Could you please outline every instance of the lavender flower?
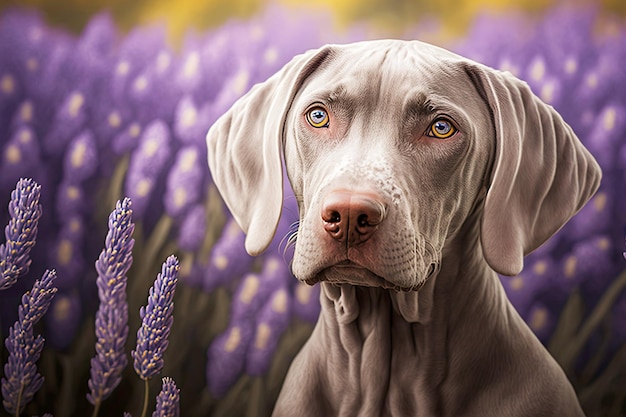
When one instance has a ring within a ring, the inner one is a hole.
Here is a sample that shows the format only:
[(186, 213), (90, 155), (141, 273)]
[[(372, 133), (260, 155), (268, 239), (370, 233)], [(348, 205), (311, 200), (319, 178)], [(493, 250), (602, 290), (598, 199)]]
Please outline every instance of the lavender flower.
[(58, 271), (60, 278), (57, 282), (57, 287), (62, 290), (67, 290), (75, 288), (84, 274), (84, 253), (85, 247), (84, 226), (81, 218), (77, 216), (73, 216), (64, 221), (51, 250), (49, 252), (49, 263)]
[(196, 90), (201, 83), (204, 76), (203, 70), (201, 66), (201, 52), (197, 49), (193, 48), (184, 52), (181, 64), (177, 72), (174, 77), (174, 83), (184, 91), (190, 92)]
[(178, 153), (175, 162), (168, 175), (167, 180), (166, 191), (164, 197), (164, 205), (166, 213), (172, 217), (178, 217), (185, 214), (190, 205), (196, 204), (200, 200), (203, 180), (205, 170), (202, 165), (202, 160), (200, 152), (198, 148), (194, 146), (188, 146), (181, 149)]
[(168, 257), (150, 290), (150, 294), (148, 298), (148, 304), (140, 309), (140, 315), (143, 323), (137, 332), (137, 347), (131, 354), (134, 360), (134, 369), (141, 379), (146, 380), (160, 372), (163, 366), (163, 355), (167, 348), (169, 336), (173, 319), (172, 315), (174, 295), (178, 279), (179, 265), (178, 259), (173, 255)]
[(87, 73), (95, 78), (103, 75), (108, 68), (110, 59), (116, 42), (115, 24), (111, 16), (105, 12), (92, 18), (86, 26), (77, 43), (74, 63), (76, 67), (80, 67), (81, 73)]
[(162, 388), (156, 399), (156, 410), (153, 412), (152, 417), (177, 417), (180, 415), (179, 404), (179, 395), (180, 391), (177, 387), (173, 379), (165, 376), (162, 380)]
[(85, 211), (87, 199), (83, 187), (79, 184), (65, 180), (64, 179), (58, 186), (56, 193), (56, 214), (61, 221), (65, 221), (70, 218), (79, 216)]
[(24, 100), (18, 107), (13, 117), (11, 124), (13, 129), (18, 129), (23, 126), (27, 126), (32, 125), (35, 121), (35, 107), (32, 100)]
[(80, 326), (83, 312), (82, 307), (82, 301), (77, 291), (68, 291), (63, 293), (57, 293), (51, 305), (49, 313), (45, 317), (46, 336), (49, 347), (62, 351), (64, 351), (69, 348)]
[(528, 313), (526, 316), (526, 320), (529, 326), (541, 341), (545, 343), (552, 332), (556, 323), (556, 319), (550, 310), (542, 302), (535, 302), (530, 308)]
[(545, 289), (546, 285), (550, 283), (550, 272), (555, 268), (550, 258), (537, 260), (534, 264), (529, 265), (522, 273), (514, 277), (501, 277), (502, 284), (510, 300), (515, 307), (522, 315), (526, 313), (532, 303)]
[(237, 321), (254, 320), (262, 306), (266, 303), (268, 298), (276, 289), (285, 287), (291, 283), (291, 275), (282, 259), (277, 256), (269, 256), (265, 261), (264, 267), (260, 274), (250, 273), (244, 276), (233, 297), (233, 301), (231, 311), (232, 320)]
[(206, 375), (208, 388), (213, 395), (219, 398), (223, 396), (242, 373), (245, 365), (245, 357), (248, 347), (253, 335), (253, 327), (250, 321), (244, 320), (238, 323), (231, 323), (227, 329), (215, 338), (209, 347), (207, 354), (207, 362)]
[(164, 47), (154, 53), (149, 60), (145, 68), (130, 81), (129, 90), (129, 98), (135, 110), (136, 116), (143, 120), (149, 120), (155, 118), (171, 118), (179, 96), (178, 87), (171, 81), (172, 73), (172, 52), (168, 49)]
[(255, 334), (253, 342), (250, 344), (246, 358), (246, 372), (250, 375), (260, 376), (266, 373), (269, 368), (273, 354), (278, 344), (280, 337), (290, 322), (291, 306), (291, 301), (288, 290), (283, 287), (276, 290), (268, 301), (263, 307), (258, 315)]
[(129, 116), (129, 112), (115, 107), (111, 104), (103, 103), (95, 110), (97, 114), (95, 116), (97, 120), (91, 127), (92, 130), (100, 148), (107, 151), (111, 150), (111, 142), (116, 136), (120, 134), (128, 122)]
[(139, 147), (136, 149), (131, 158), (125, 185), (126, 192), (132, 200), (134, 205), (135, 215), (142, 218), (147, 208), (152, 192), (156, 186), (159, 175), (164, 167), (166, 162), (170, 156), (170, 141), (171, 139), (170, 130), (167, 124), (160, 120), (155, 120), (146, 127), (140, 139)]
[(122, 130), (115, 135), (112, 140), (111, 144), (112, 149), (116, 154), (120, 155), (133, 150), (138, 146), (140, 136), (142, 132), (142, 127), (140, 123), (136, 122), (131, 122)]
[(609, 230), (613, 224), (613, 219), (611, 214), (614, 202), (614, 196), (602, 186), (601, 188), (594, 196), (564, 228), (564, 233), (566, 233), (571, 241), (577, 241), (585, 238), (597, 233), (601, 233)]
[(595, 235), (575, 244), (567, 259), (575, 259), (573, 271), (577, 279), (581, 280), (581, 286), (585, 300), (591, 305), (595, 303), (601, 296), (611, 282), (619, 268), (624, 268), (620, 265), (616, 265), (618, 260), (613, 241), (609, 235)]
[(19, 318), (9, 330), (9, 335), (5, 342), (9, 355), (8, 361), (5, 365), (1, 386), (4, 408), (11, 414), (19, 415), (23, 410), (26, 404), (30, 402), (43, 383), (43, 378), (37, 371), (36, 365), (44, 345), (44, 339), (40, 335), (34, 336), (33, 327), (46, 313), (57, 290), (53, 285), (57, 274), (53, 270), (45, 272), (41, 279), (36, 281), (31, 291), (27, 292), (22, 298), (22, 303), (18, 310)]
[(31, 250), (35, 243), (38, 227), (38, 222), (42, 212), (39, 202), (40, 196), (40, 186), (31, 179), (19, 179), (16, 188), (11, 194), (11, 200), (9, 204), (9, 211), (11, 218), (5, 229), (6, 244), (0, 245), (0, 290), (6, 289), (15, 284), (20, 276), (28, 272), (31, 262), (29, 255)]
[(210, 105), (206, 104), (199, 109), (194, 102), (193, 97), (186, 95), (179, 102), (176, 108), (174, 123), (174, 132), (181, 142), (188, 144), (198, 144), (203, 141), (207, 131), (210, 126), (211, 118), (211, 109)]
[(204, 284), (203, 284), (205, 291), (210, 292), (215, 288), (230, 280), (238, 278), (248, 271), (254, 259), (252, 256), (248, 255), (244, 248), (245, 235), (239, 227), (234, 219), (230, 218), (224, 227), (222, 234), (213, 247), (211, 254), (210, 262), (205, 274)]
[(617, 155), (616, 150), (623, 138), (626, 130), (626, 108), (620, 104), (613, 103), (606, 105), (599, 113), (594, 122), (593, 127), (590, 133), (586, 138), (585, 145), (602, 166), (605, 171), (610, 171), (615, 165)]
[(87, 113), (85, 107), (86, 96), (84, 92), (76, 90), (68, 94), (57, 112), (53, 123), (44, 141), (44, 146), (47, 151), (53, 154), (58, 154), (67, 146), (67, 142), (81, 130), (87, 121)]
[(151, 57), (155, 56), (158, 51), (164, 48), (165, 40), (165, 32), (163, 28), (155, 27), (141, 27), (131, 31), (123, 40), (119, 48), (118, 58), (114, 67), (114, 72), (110, 87), (112, 95), (116, 102), (121, 104), (129, 99), (128, 94), (132, 82), (136, 77), (148, 64)]
[(201, 246), (206, 236), (207, 226), (207, 218), (204, 206), (200, 204), (197, 204), (190, 208), (186, 215), (182, 219), (179, 229), (177, 241), (180, 250), (192, 252), (198, 250)]
[(31, 125), (23, 124), (15, 129), (9, 140), (5, 143), (3, 151), (3, 156), (0, 162), (0, 186), (4, 189), (14, 185), (19, 178), (31, 174), (32, 176), (32, 171), (37, 169), (40, 162), (40, 151), (36, 133)]
[(293, 300), (292, 307), (294, 315), (295, 315), (302, 320), (309, 323), (315, 323), (319, 317), (320, 309), (319, 297), (320, 293), (320, 285), (311, 286), (301, 282), (298, 282), (293, 289)]
[(91, 361), (91, 376), (88, 382), (90, 391), (87, 395), (88, 400), (98, 409), (102, 401), (108, 397), (121, 381), (121, 373), (127, 364), (127, 360), (124, 348), (128, 333), (128, 308), (126, 300), (126, 291), (127, 279), (126, 274), (132, 263), (132, 249), (135, 241), (131, 237), (133, 230), (131, 202), (129, 198), (125, 198), (122, 202), (118, 201), (114, 210), (109, 217), (109, 230), (106, 237), (105, 246), (95, 264), (98, 273), (97, 282), (100, 304), (96, 316), (96, 354)]
[(69, 145), (64, 158), (64, 175), (65, 179), (73, 183), (81, 183), (90, 178), (96, 171), (98, 164), (98, 157), (95, 139), (93, 133), (89, 130), (85, 130), (73, 139)]

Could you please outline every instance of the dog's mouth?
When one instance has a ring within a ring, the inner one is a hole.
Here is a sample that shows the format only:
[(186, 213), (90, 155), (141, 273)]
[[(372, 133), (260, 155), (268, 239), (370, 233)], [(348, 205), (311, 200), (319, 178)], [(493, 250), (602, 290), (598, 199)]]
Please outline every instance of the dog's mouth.
[(369, 269), (357, 263), (350, 260), (344, 260), (330, 266), (324, 268), (312, 278), (305, 281), (307, 284), (312, 285), (318, 282), (327, 282), (338, 285), (343, 284), (347, 284), (366, 287), (376, 287), (401, 292), (417, 291), (422, 287), (426, 280), (436, 273), (439, 268), (439, 263), (431, 263), (425, 279), (414, 285), (400, 285), (376, 274)]

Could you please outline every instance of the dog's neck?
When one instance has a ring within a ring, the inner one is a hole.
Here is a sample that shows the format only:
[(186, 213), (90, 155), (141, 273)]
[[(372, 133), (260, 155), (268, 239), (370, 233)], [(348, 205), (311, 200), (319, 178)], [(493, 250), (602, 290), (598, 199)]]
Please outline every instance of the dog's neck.
[(459, 334), (489, 321), (485, 314), (485, 304), (502, 311), (487, 312), (504, 318), (510, 313), (508, 303), (495, 274), (484, 261), (476, 230), (460, 230), (454, 240), (446, 243), (446, 252), (455, 251), (455, 256), (443, 255), (440, 273), (417, 292), (397, 292), (386, 289), (322, 283), (322, 310), (316, 331), (324, 335), (324, 348), (325, 362), (330, 365), (333, 373), (327, 380), (329, 396), (338, 395), (336, 403), (353, 410), (373, 409), (378, 410), (391, 404), (403, 404), (407, 407), (405, 415), (412, 415), (417, 410), (430, 410), (436, 416), (441, 409), (440, 396), (430, 394), (442, 383), (449, 371), (451, 333), (458, 344)]

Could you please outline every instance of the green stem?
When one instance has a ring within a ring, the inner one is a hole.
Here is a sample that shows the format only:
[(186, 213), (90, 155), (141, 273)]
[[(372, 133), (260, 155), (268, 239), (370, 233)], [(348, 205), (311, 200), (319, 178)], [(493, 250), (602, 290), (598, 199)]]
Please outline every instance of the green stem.
[(144, 379), (144, 388), (145, 386), (144, 395), (144, 400), (143, 407), (141, 415), (141, 417), (146, 417), (147, 410), (148, 406), (149, 392), (149, 381), (148, 379)]

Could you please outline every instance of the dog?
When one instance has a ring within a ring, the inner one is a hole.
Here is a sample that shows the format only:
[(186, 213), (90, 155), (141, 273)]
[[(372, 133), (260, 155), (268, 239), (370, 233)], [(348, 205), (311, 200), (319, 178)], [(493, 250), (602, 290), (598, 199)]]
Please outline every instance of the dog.
[(510, 304), (496, 273), (515, 276), (523, 269), (523, 259), (564, 225), (597, 190), (602, 175), (598, 164), (555, 110), (536, 97), (525, 83), (506, 72), (500, 72), (440, 48), (416, 41), (381, 40), (327, 46), (297, 56), (268, 80), (255, 86), (215, 123), (207, 133), (208, 163), (215, 183), (231, 213), (246, 233), (245, 248), (252, 256), (260, 253), (272, 242), (283, 204), (283, 162), (299, 208), (299, 223), (292, 264), (293, 275), (302, 282), (321, 285), (321, 313), (312, 334), (291, 365), (273, 411), (273, 416), (583, 416), (583, 411), (565, 374)]

